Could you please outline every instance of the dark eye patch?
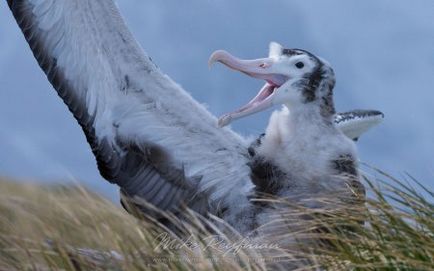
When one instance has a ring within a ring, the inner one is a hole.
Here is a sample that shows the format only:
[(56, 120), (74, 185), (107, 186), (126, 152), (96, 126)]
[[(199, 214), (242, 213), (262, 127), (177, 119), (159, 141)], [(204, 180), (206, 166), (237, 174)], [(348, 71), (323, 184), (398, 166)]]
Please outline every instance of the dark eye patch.
[(294, 65), (299, 69), (302, 69), (304, 67), (304, 63), (302, 62), (298, 62)]

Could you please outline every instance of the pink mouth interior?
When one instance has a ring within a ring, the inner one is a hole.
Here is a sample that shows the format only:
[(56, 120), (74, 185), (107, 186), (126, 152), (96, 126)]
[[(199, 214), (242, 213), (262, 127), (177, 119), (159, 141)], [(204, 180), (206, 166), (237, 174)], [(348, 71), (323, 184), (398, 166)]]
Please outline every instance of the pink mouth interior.
[(261, 79), (267, 82), (253, 99), (244, 106), (233, 112), (225, 114), (219, 119), (218, 124), (221, 127), (225, 126), (235, 119), (237, 119), (265, 110), (273, 105), (273, 96), (278, 88), (279, 88), (283, 85), (290, 79), (288, 75), (281, 74), (273, 72), (272, 66), (274, 65), (276, 59), (269, 58), (265, 58), (253, 60), (242, 60), (235, 57), (224, 51), (219, 50), (213, 53), (210, 58), (209, 63), (210, 66), (217, 61), (232, 69), (257, 79)]
[(274, 91), (278, 86), (273, 84), (273, 83), (268, 82), (268, 85), (262, 90), (259, 93), (255, 99), (256, 102), (260, 102), (264, 100), (270, 96), (274, 93)]
[(270, 81), (267, 80), (267, 83), (265, 87), (259, 92), (255, 98), (254, 98), (247, 104), (236, 111), (235, 112), (239, 113), (244, 111), (264, 101), (268, 98), (274, 93), (275, 89), (279, 87), (279, 86)]

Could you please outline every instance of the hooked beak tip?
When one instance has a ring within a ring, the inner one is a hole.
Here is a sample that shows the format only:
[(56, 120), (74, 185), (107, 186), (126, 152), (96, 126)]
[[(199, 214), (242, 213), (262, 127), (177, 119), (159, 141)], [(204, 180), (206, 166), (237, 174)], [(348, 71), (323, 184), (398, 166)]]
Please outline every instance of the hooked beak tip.
[(209, 60), (208, 63), (208, 69), (211, 69), (213, 65), (215, 62), (216, 61), (213, 61)]
[(211, 69), (214, 63), (217, 62), (217, 51), (213, 53), (212, 54), (209, 59), (208, 62), (208, 68)]
[(225, 127), (226, 126), (231, 123), (232, 119), (231, 115), (229, 114), (225, 114), (227, 115), (224, 115), (218, 119), (218, 127), (221, 128)]
[(214, 63), (218, 62), (222, 62), (222, 59), (224, 59), (224, 57), (229, 55), (230, 54), (223, 50), (218, 50), (214, 52), (213, 52), (210, 57), (208, 61), (208, 68), (209, 66), (210, 70)]
[(208, 68), (211, 69), (213, 65), (216, 61), (211, 57), (213, 56), (211, 56), (208, 61)]

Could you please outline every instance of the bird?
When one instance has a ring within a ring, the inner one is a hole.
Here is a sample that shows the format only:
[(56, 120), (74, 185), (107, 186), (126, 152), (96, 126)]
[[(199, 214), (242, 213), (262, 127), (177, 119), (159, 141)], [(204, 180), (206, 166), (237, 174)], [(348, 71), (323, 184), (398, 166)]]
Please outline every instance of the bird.
[[(168, 76), (161, 71), (130, 33), (115, 3), (110, 0), (73, 0), (63, 1), (41, 0), (6, 0), (38, 63), (52, 85), (80, 125), (93, 152), (101, 176), (109, 182), (119, 186), (123, 205), (129, 211), (133, 205), (142, 213), (162, 220), (160, 211), (180, 215), (188, 208), (201, 215), (211, 214), (221, 218), (241, 233), (251, 232), (261, 221), (262, 209), (252, 202), (252, 197), (261, 193), (288, 196), (306, 197), (320, 191), (342, 185), (342, 180), (331, 175), (349, 174), (357, 179), (357, 157), (353, 141), (384, 118), (380, 111), (361, 110), (335, 115), (332, 92), (335, 82), (333, 70), (326, 61), (302, 49), (286, 49), (276, 43), (271, 44), (269, 57), (257, 60), (240, 60), (221, 50), (212, 54), (209, 63), (220, 62), (231, 68), (267, 82), (256, 98), (239, 110), (218, 119), (194, 99)], [(265, 109), (274, 105), (283, 105), (283, 109), (273, 113), (264, 135), (252, 142), (226, 126), (232, 121)]]
[[(272, 114), (266, 132), (249, 150), (251, 157), (252, 181), (254, 185), (254, 199), (264, 194), (289, 199), (292, 203), (305, 201), (304, 206), (311, 208), (325, 208), (323, 198), (331, 195), (336, 196), (336, 191), (345, 195), (342, 200), (363, 202), (365, 193), (364, 188), (359, 179), (357, 151), (354, 141), (358, 136), (353, 136), (352, 140), (339, 129), (335, 123), (351, 117), (350, 113), (341, 115), (337, 120), (333, 99), (333, 91), (335, 84), (335, 74), (330, 64), (325, 60), (305, 50), (285, 48), (277, 43), (271, 42), (268, 57), (252, 60), (242, 60), (221, 49), (210, 56), (209, 64), (220, 62), (230, 68), (252, 77), (267, 81), (265, 85), (251, 101), (239, 109), (224, 115), (218, 120), (219, 126), (224, 126), (237, 119), (242, 118), (275, 105), (284, 105), (283, 109)], [(253, 210), (254, 214), (250, 215), (258, 226), (267, 224), (271, 216), (268, 206), (261, 205), (261, 211)], [(276, 234), (276, 226), (272, 230)]]

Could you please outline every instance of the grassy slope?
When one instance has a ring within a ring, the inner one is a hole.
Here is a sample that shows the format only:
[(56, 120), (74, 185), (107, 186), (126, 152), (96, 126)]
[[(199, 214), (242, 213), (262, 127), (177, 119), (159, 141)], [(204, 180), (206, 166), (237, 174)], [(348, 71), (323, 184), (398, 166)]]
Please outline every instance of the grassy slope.
[[(261, 270), (265, 269), (264, 263), (251, 261), (253, 252), (241, 250), (236, 256), (236, 261), (215, 250), (200, 249), (193, 252), (186, 249), (155, 249), (157, 242), (162, 230), (153, 224), (137, 220), (110, 202), (80, 188), (56, 186), (42, 186), (0, 181), (0, 270), (147, 270), (151, 268), (157, 270), (191, 270), (237, 270), (241, 269)], [(322, 266), (335, 270), (434, 270), (434, 209), (432, 192), (426, 191), (424, 198), (408, 185), (404, 185), (391, 177), (383, 174), (384, 178), (394, 185), (382, 185), (381, 189), (367, 181), (373, 192), (367, 203), (367, 208), (356, 212), (347, 209), (327, 214), (321, 218), (311, 222), (309, 234), (313, 228), (329, 228), (328, 233), (310, 234), (309, 238), (320, 238), (328, 241), (326, 246), (301, 247), (297, 252), (310, 260), (310, 264), (302, 269), (307, 270)], [(200, 235), (191, 227), (185, 227), (200, 244)], [(364, 227), (359, 223), (360, 219), (367, 221)], [(76, 248), (91, 248), (96, 250), (81, 250)], [(341, 225), (336, 231), (336, 224)]]

